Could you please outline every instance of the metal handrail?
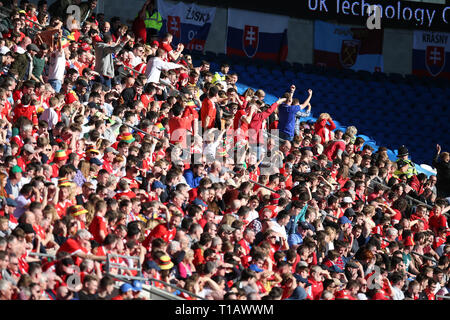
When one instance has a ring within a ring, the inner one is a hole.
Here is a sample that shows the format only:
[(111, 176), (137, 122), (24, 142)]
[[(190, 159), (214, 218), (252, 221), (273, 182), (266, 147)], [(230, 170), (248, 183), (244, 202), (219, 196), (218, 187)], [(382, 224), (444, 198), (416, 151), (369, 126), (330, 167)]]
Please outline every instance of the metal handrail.
[(410, 252), (413, 254), (419, 256), (424, 259), (429, 260), (435, 263), (436, 264), (438, 264), (438, 261), (437, 261), (433, 258), (423, 255), (413, 251)]
[(50, 258), (54, 260), (55, 258), (56, 260), (56, 256), (51, 254), (41, 253), (33, 252), (29, 252), (28, 255), (31, 256), (36, 256), (40, 258)]
[(108, 274), (111, 276), (120, 280), (121, 281), (125, 282), (129, 282), (135, 280), (141, 281), (145, 283), (148, 282), (157, 282), (181, 292), (185, 293), (200, 300), (205, 300), (205, 299), (189, 291), (172, 284), (166, 282), (158, 279), (152, 278), (139, 277), (133, 276), (120, 275)]

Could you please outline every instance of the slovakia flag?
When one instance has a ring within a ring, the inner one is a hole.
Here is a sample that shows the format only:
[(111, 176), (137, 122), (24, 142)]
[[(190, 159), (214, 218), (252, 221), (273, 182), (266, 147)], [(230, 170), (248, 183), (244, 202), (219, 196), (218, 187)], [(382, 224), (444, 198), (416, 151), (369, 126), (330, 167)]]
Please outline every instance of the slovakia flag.
[(413, 73), (418, 76), (429, 76), (450, 79), (450, 33), (419, 31), (414, 31), (414, 41), (412, 65)]
[(249, 58), (254, 58), (268, 60), (273, 60), (278, 62), (285, 61), (287, 57), (288, 47), (287, 33), (288, 25), (288, 17), (263, 13), (253, 12), (229, 8), (228, 13), (227, 53), (231, 55), (245, 56)]

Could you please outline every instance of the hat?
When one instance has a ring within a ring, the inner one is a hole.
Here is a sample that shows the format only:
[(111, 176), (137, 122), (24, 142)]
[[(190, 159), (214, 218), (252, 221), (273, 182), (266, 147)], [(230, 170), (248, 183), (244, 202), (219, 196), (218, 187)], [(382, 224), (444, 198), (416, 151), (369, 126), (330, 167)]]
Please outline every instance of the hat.
[(135, 141), (135, 139), (131, 133), (126, 132), (119, 136), (119, 140), (121, 141), (125, 141), (129, 143), (131, 143)]
[(158, 264), (154, 261), (147, 261), (144, 265), (147, 270), (152, 269), (156, 269), (154, 270), (160, 271), (161, 269)]
[(398, 153), (397, 157), (400, 157), (409, 155), (409, 151), (408, 150), (405, 146), (401, 146), (400, 148), (399, 146)]
[(304, 288), (300, 286), (296, 287), (293, 292), (289, 298), (286, 299), (288, 300), (305, 300), (307, 296), (307, 294)]
[(95, 164), (99, 166), (102, 166), (103, 164), (99, 159), (95, 158), (91, 158), (89, 161), (90, 164)]
[(31, 224), (27, 223), (23, 223), (22, 225), (22, 223), (17, 226), (22, 229), (25, 233), (26, 234), (36, 233)]
[(76, 85), (80, 85), (84, 87), (88, 87), (89, 83), (88, 85), (88, 82), (83, 79), (79, 79), (76, 81)]
[(10, 198), (6, 198), (6, 205), (8, 206), (15, 207), (17, 206), (17, 202), (14, 199)]
[(351, 261), (347, 262), (346, 267), (359, 269), (359, 267), (354, 261), (350, 260)]
[(174, 265), (169, 256), (168, 255), (164, 255), (159, 258), (159, 264), (158, 264), (161, 270), (170, 270)]
[(75, 217), (80, 216), (80, 215), (88, 213), (88, 209), (87, 211), (82, 205), (74, 205), (72, 211), (73, 209), (72, 216)]
[(111, 147), (107, 147), (104, 152), (105, 153), (109, 153), (118, 154), (119, 152), (113, 148)]
[(68, 157), (65, 151), (63, 150), (59, 150), (55, 152), (54, 159), (59, 160), (67, 160), (68, 158)]
[(92, 101), (88, 103), (87, 106), (92, 109), (99, 109), (99, 110), (101, 109), (99, 105), (96, 103)]
[(89, 51), (91, 50), (91, 46), (87, 43), (83, 43), (81, 47), (82, 50), (85, 51)]
[(231, 186), (234, 188), (237, 188), (237, 186), (236, 182), (232, 179), (228, 179), (226, 182), (226, 185)]
[(159, 42), (156, 40), (155, 40), (151, 42), (151, 46), (154, 46), (155, 45), (159, 47)]
[(125, 283), (121, 285), (120, 290), (121, 293), (125, 293), (133, 290), (133, 286), (132, 285), (128, 283)]
[(34, 44), (29, 44), (28, 46), (27, 44), (27, 48), (26, 46), (27, 51), (33, 51), (38, 52), (40, 51), (38, 47)]
[(69, 256), (70, 257), (66, 257), (62, 259), (61, 260), (61, 264), (65, 266), (75, 265), (74, 264), (74, 263), (73, 259)]
[(23, 172), (22, 168), (17, 165), (13, 166), (11, 169), (11, 173), (21, 173)]
[(216, 152), (217, 156), (222, 157), (226, 157), (228, 154), (226, 148), (222, 147), (221, 147), (217, 149)]
[(347, 203), (352, 203), (353, 201), (351, 197), (344, 197), (342, 200), (342, 202)]
[(298, 274), (293, 274), (294, 277), (297, 281), (298, 282), (304, 283), (305, 285), (305, 287), (311, 286), (311, 285), (308, 281), (308, 279), (304, 278)]
[(276, 193), (272, 193), (270, 197), (270, 201), (274, 204), (278, 204), (278, 202), (281, 196), (279, 195), (281, 194)]
[(304, 261), (300, 261), (297, 263), (297, 267), (308, 267), (308, 263)]
[(405, 166), (409, 165), (409, 163), (403, 160), (399, 160), (395, 163), (397, 163), (397, 166), (399, 169)]
[(343, 216), (341, 218), (340, 217), (338, 221), (340, 225), (341, 224), (345, 224), (349, 223), (349, 224), (353, 223), (347, 218), (349, 217)]
[(32, 154), (36, 152), (35, 151), (32, 145), (30, 144), (26, 144), (21, 148), (26, 151), (27, 151), (27, 152)]
[(249, 267), (249, 269), (256, 272), (260, 272), (264, 271), (264, 270), (260, 268), (255, 264), (251, 264)]
[(221, 230), (222, 230), (226, 232), (234, 232), (235, 230), (234, 228), (227, 224), (223, 224), (220, 226)]
[(166, 189), (165, 188), (164, 184), (159, 181), (160, 180), (155, 180), (152, 185), (152, 190), (158, 189), (158, 188), (162, 189)]
[(338, 291), (335, 296), (335, 299), (341, 299), (352, 300), (354, 299), (350, 294), (348, 290), (344, 289), (345, 290)]
[(310, 224), (305, 221), (300, 221), (302, 222), (298, 222), (298, 226), (299, 226), (304, 230), (312, 230)]
[(179, 78), (179, 80), (181, 80), (189, 78), (189, 75), (186, 73), (180, 73)]
[(58, 180), (58, 187), (64, 187), (68, 186), (67, 187), (72, 185), (72, 182), (67, 178), (61, 178), (59, 179)]
[(93, 153), (100, 154), (100, 151), (94, 148), (91, 148), (86, 151), (88, 153)]
[(356, 214), (352, 208), (347, 208), (344, 213), (344, 216), (349, 217), (355, 217), (356, 215)]
[(142, 282), (138, 280), (134, 280), (132, 284), (133, 288), (133, 291), (140, 292), (142, 289)]

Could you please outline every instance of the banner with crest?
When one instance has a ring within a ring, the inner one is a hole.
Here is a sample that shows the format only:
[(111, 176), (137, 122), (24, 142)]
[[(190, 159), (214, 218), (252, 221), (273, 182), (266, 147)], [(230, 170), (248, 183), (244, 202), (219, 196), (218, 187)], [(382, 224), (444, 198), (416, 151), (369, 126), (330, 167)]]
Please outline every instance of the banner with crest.
[(267, 60), (282, 61), (286, 60), (287, 56), (288, 46), (287, 33), (289, 17), (264, 13), (247, 11), (243, 10), (228, 8), (228, 25), (226, 51), (227, 55), (236, 55)]
[(415, 31), (414, 36), (413, 53), (412, 66), (413, 74), (420, 76), (440, 77), (450, 79), (450, 33)]
[(314, 63), (321, 66), (359, 70), (363, 70), (373, 72), (383, 72), (383, 30), (370, 30), (366, 28), (354, 28), (347, 26), (333, 24), (320, 21), (315, 21), (314, 30)]

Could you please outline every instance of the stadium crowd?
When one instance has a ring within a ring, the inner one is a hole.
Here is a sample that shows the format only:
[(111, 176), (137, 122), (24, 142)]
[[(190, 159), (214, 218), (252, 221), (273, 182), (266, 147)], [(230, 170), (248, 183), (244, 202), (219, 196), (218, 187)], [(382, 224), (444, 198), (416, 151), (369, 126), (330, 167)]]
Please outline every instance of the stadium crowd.
[[(449, 265), (450, 243), (446, 214), (450, 209), (450, 156), (438, 146), (433, 162), (438, 174), (429, 177), (417, 172), (405, 146), (399, 148), (397, 162), (390, 161), (384, 146), (375, 151), (360, 138), (354, 125), (338, 131), (330, 115), (322, 112), (315, 122), (301, 119), (311, 114), (314, 97), (311, 88), (304, 102), (295, 97), (296, 88), (292, 85), (277, 102), (267, 106), (264, 91), (248, 89), (242, 95), (237, 91), (238, 74), (229, 71), (233, 68), (223, 63), (217, 73), (210, 70), (210, 60), (195, 66), (182, 45), (172, 47), (172, 34), (158, 39), (158, 15), (151, 0), (147, 1), (130, 28), (115, 17), (108, 22), (102, 14), (93, 15), (97, 1), (58, 0), (52, 7), (40, 0), (37, 6), (26, 1), (2, 1), (0, 28), (0, 134), (0, 300), (114, 300), (143, 299), (143, 285), (150, 284), (187, 299), (244, 300), (341, 300), (436, 300), (449, 294)], [(81, 6), (81, 21), (66, 19), (65, 8), (72, 3)], [(128, 276), (133, 282), (120, 282)]]

